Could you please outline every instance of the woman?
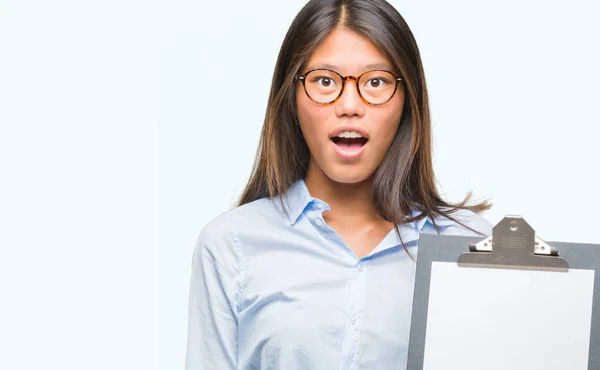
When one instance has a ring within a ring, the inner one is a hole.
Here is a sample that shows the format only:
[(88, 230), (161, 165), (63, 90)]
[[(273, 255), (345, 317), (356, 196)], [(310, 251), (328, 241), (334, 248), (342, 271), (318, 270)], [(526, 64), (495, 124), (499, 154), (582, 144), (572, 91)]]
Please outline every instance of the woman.
[(217, 217), (202, 230), (194, 253), (190, 297), (186, 369), (401, 369), (406, 367), (417, 244), (420, 232), (463, 235), (490, 235), (492, 226), (476, 213), (490, 208), (487, 203), (468, 205), (469, 197), (457, 206), (443, 202), (436, 189), (432, 167), (430, 120), (426, 86), (417, 45), (404, 19), (384, 0), (312, 0), (300, 11), (288, 31), (279, 54), (255, 166), (238, 207)]

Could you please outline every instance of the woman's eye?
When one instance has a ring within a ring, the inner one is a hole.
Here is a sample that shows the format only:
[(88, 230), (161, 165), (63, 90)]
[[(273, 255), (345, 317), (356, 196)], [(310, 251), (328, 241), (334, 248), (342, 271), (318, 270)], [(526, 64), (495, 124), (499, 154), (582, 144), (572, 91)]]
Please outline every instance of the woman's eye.
[(369, 87), (377, 88), (380, 87), (386, 83), (385, 81), (379, 78), (375, 78), (368, 81)]
[(325, 87), (329, 87), (333, 85), (334, 83), (335, 82), (331, 79), (326, 77), (322, 77), (318, 79), (318, 80), (321, 85)]

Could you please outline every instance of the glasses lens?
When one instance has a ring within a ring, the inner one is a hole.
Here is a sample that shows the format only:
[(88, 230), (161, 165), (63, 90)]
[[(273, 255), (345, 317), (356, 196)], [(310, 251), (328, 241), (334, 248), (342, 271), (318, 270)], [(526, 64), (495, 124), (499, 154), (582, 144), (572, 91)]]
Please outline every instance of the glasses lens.
[(305, 81), (306, 92), (313, 101), (324, 104), (334, 101), (338, 96), (342, 87), (342, 80), (340, 76), (333, 72), (325, 70), (313, 70), (306, 76)]
[(360, 77), (358, 82), (360, 93), (365, 100), (372, 104), (382, 104), (388, 101), (393, 95), (396, 89), (396, 77), (391, 73), (384, 71), (370, 71)]

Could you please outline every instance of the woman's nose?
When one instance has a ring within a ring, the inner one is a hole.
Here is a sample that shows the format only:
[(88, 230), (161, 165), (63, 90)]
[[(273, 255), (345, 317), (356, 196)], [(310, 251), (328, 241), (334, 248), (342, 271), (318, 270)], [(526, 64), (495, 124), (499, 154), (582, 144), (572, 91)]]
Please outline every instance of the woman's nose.
[(357, 83), (356, 79), (349, 75), (346, 79), (342, 93), (336, 105), (336, 113), (338, 116), (345, 115), (363, 115), (365, 106), (364, 103), (360, 97)]

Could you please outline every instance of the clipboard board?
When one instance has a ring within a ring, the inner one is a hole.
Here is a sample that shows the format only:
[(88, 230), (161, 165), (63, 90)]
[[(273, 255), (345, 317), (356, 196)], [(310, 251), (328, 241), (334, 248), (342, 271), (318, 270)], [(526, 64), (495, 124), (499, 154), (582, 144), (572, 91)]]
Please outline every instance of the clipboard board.
[(426, 234), (420, 235), (407, 366), (407, 370), (491, 370), (495, 369), (528, 370), (596, 370), (600, 369), (600, 245), (558, 242), (545, 242), (536, 236), (533, 228), (520, 216), (507, 216), (493, 228), (493, 236), (487, 238)]

